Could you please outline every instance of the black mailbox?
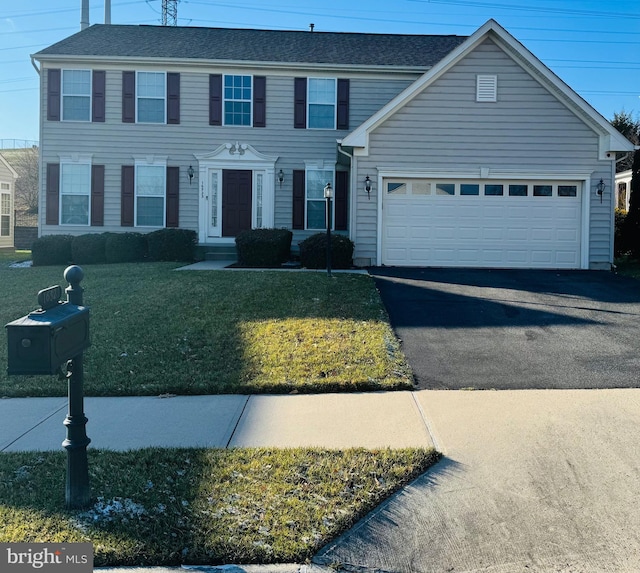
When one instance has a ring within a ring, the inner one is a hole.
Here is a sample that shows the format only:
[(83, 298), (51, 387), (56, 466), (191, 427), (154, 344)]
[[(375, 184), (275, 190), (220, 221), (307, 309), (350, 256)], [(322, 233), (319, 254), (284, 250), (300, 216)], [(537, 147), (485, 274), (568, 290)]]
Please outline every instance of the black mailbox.
[(59, 302), (52, 306), (35, 311), (6, 325), (8, 342), (8, 367), (7, 371), (9, 375), (24, 375), (55, 374), (63, 363), (77, 356), (89, 346), (89, 308), (65, 302)]

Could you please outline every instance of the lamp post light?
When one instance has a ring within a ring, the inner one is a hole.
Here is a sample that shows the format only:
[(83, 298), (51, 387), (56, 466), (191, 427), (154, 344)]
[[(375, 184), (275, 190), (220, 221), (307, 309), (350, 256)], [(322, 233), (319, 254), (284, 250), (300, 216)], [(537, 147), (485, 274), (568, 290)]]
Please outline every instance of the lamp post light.
[(327, 276), (331, 278), (331, 203), (332, 195), (333, 191), (330, 183), (326, 183), (328, 184), (324, 188), (324, 196), (326, 200), (326, 221), (327, 239), (326, 260)]

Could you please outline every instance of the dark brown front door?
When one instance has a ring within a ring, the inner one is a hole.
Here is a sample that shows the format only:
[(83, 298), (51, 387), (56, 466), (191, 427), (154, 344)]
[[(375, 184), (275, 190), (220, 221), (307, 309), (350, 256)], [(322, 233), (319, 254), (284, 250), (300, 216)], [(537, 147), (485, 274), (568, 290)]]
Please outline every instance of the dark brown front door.
[(222, 199), (222, 236), (227, 237), (235, 237), (240, 231), (244, 230), (251, 229), (252, 183), (252, 171), (248, 170), (223, 170)]

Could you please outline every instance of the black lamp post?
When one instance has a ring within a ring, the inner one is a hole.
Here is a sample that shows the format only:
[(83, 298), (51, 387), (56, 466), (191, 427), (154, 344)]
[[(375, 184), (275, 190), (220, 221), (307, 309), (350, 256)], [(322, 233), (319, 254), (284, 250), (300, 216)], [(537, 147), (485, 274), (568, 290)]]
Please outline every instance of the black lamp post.
[(326, 200), (326, 215), (327, 243), (326, 260), (327, 276), (331, 278), (331, 203), (332, 195), (333, 191), (330, 183), (326, 183), (328, 184), (324, 188), (324, 196)]

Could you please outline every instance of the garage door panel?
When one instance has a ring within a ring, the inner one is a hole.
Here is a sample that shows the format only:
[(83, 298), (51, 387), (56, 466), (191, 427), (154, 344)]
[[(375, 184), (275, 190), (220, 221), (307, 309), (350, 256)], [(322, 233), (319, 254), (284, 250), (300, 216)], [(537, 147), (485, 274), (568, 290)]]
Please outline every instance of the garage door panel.
[[(460, 195), (460, 185), (456, 184), (456, 195), (411, 194), (411, 184), (406, 195), (384, 195), (383, 203), (382, 263), (387, 265), (546, 268), (580, 268), (581, 216), (580, 190), (577, 197), (557, 197), (557, 184), (554, 184), (554, 195), (541, 197), (531, 195), (534, 182), (529, 182), (528, 196), (485, 196), (481, 190), (479, 195)], [(415, 189), (428, 189), (428, 184), (414, 179), (412, 184)], [(546, 186), (550, 182), (535, 182)]]

